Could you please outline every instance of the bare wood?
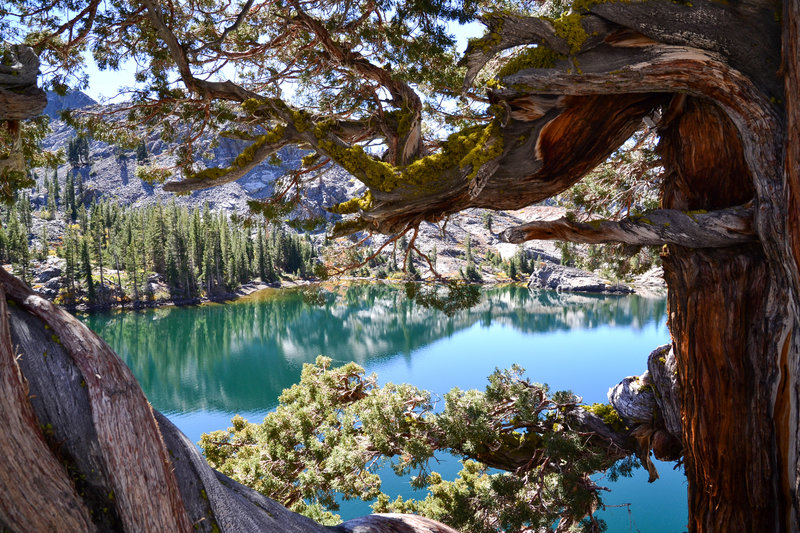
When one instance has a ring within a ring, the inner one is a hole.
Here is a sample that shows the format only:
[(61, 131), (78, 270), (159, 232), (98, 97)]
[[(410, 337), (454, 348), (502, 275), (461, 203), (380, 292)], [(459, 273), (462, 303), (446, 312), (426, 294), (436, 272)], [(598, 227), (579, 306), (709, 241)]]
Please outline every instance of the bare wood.
[(628, 217), (619, 221), (600, 220), (585, 222), (575, 222), (564, 217), (550, 221), (537, 221), (507, 229), (499, 235), (504, 242), (519, 243), (531, 240), (558, 240), (591, 244), (617, 242), (635, 245), (652, 245), (675, 244), (690, 248), (713, 248), (731, 246), (756, 241), (756, 236), (753, 227), (753, 208), (746, 205), (717, 211), (694, 213), (675, 210), (655, 210), (639, 216)]
[(153, 416), (151, 408), (130, 370), (104, 342), (70, 314), (35, 294), (23, 283), (0, 268), (0, 283), (8, 296), (28, 312), (40, 318), (48, 325), (71, 356), (82, 373), (92, 408), (92, 416), (115, 498), (114, 505), (126, 529), (133, 531), (189, 531), (191, 527), (178, 491), (171, 464)]
[(459, 533), (455, 529), (430, 519), (416, 515), (388, 513), (384, 514), (375, 514), (353, 519), (331, 529), (333, 532), (340, 533)]
[(0, 529), (16, 531), (94, 531), (95, 527), (65, 470), (52, 453), (45, 440), (27, 396), (27, 387), (15, 359), (11, 341), (5, 292), (0, 285), (0, 390), (0, 428), (0, 454), (4, 459), (0, 474)]

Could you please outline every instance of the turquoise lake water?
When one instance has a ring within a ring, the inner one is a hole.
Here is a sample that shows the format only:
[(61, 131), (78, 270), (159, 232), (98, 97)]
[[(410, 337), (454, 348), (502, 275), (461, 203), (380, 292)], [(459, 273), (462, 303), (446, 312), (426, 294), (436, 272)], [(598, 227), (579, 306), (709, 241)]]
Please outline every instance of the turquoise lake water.
[[(280, 391), (299, 381), (301, 368), (322, 353), (341, 363), (353, 361), (378, 374), (379, 382), (408, 382), (442, 396), (452, 387), (484, 389), (487, 376), (495, 369), (520, 364), (532, 380), (550, 385), (551, 390), (572, 390), (587, 403), (607, 402), (606, 391), (625, 376), (642, 374), (651, 349), (668, 342), (665, 299), (635, 296), (601, 296), (530, 292), (521, 286), (485, 289), (477, 306), (450, 316), (415, 304), (401, 288), (372, 284), (326, 287), (322, 301), (299, 289), (269, 289), (230, 304), (95, 314), (82, 319), (111, 345), (133, 370), (153, 406), (163, 412), (195, 443), (203, 432), (227, 428), (234, 413), (258, 423), (276, 405)], [(643, 469), (612, 484), (599, 475), (599, 483), (612, 489), (603, 499), (608, 508), (599, 515), (609, 524), (609, 531), (685, 532), (688, 514), (685, 475), (666, 463), (658, 463), (661, 479), (650, 485)], [(389, 473), (384, 473), (383, 491), (392, 496), (413, 494), (406, 480)], [(368, 503), (345, 501), (339, 513), (345, 519), (370, 513)], [(434, 469), (451, 479), (460, 468), (457, 458), (444, 455)]]

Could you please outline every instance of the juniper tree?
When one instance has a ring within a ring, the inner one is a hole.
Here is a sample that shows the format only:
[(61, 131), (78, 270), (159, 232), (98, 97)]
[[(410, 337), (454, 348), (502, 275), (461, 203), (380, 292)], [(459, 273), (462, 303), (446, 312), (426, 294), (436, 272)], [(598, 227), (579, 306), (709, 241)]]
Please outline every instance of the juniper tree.
[[(4, 4), (3, 39), (30, 44), (6, 49), (2, 114), (6, 122), (1, 169), (11, 184), (24, 180), (17, 143), (20, 122), (44, 109), (44, 94), (36, 85), (40, 56), (52, 87), (59, 88), (79, 74), (81, 51), (90, 49), (102, 67), (116, 67), (124, 57), (136, 57), (138, 88), (126, 117), (168, 140), (182, 140), (173, 170), (152, 170), (150, 177), (177, 174), (164, 188), (180, 193), (237, 180), (287, 144), (298, 144), (343, 167), (367, 188), (362, 196), (329, 208), (346, 217), (332, 232), (342, 234), (364, 230), (395, 235), (467, 208), (517, 209), (539, 202), (567, 190), (647, 124), (656, 125), (662, 169), (658, 209), (613, 220), (538, 220), (503, 232), (509, 242), (546, 238), (591, 243), (618, 241), (633, 245), (667, 245), (663, 257), (670, 301), (669, 323), (681, 402), (681, 437), (689, 488), (690, 530), (797, 530), (800, 516), (799, 465), (800, 287), (798, 210), (800, 183), (800, 111), (796, 103), (800, 88), (800, 2), (737, 1), (553, 2), (567, 11), (536, 17), (525, 4), (512, 2), (491, 13), (483, 2), (281, 2), (207, 5), (143, 2), (132, 6), (90, 0), (58, 9), (37, 0), (10, 0)], [(191, 523), (175, 495), (177, 488), (154, 422), (143, 414), (130, 438), (114, 449), (139, 450), (155, 465), (150, 476), (122, 476), (131, 483), (129, 506), (119, 505), (120, 520), (132, 529), (179, 530)], [(252, 144), (226, 168), (201, 168), (192, 140), (205, 128), (217, 128)], [(59, 485), (43, 484), (41, 508), (15, 499), (31, 520), (47, 521), (47, 515), (76, 526), (89, 519), (78, 505), (62, 505), (64, 512), (40, 513), (71, 493)], [(489, 29), (457, 59), (447, 24), (478, 19)], [(127, 123), (89, 115), (84, 125), (99, 137), (124, 143), (138, 140)], [(285, 179), (275, 199), (294, 199), (308, 176), (299, 172)], [(4, 275), (4, 286), (24, 305), (29, 294)], [(51, 465), (25, 456), (27, 479), (36, 480), (33, 465)], [(288, 80), (297, 85), (293, 102), (280, 92)], [(137, 413), (145, 413), (143, 397), (127, 404)], [(121, 416), (107, 408), (94, 418)], [(224, 80), (229, 62), (236, 79)], [(15, 404), (1, 413), (23, 413)], [(64, 316), (50, 309), (50, 323)], [(274, 202), (260, 208), (275, 213)]]

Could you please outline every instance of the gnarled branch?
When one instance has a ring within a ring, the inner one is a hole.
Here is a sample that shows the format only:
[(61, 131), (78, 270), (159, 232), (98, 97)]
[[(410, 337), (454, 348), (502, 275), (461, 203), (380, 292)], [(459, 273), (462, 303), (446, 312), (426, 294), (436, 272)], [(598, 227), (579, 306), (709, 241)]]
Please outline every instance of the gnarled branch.
[(501, 235), (502, 240), (512, 243), (520, 243), (530, 240), (560, 240), (590, 244), (618, 242), (634, 245), (653, 245), (674, 244), (691, 248), (715, 248), (737, 245), (757, 240), (753, 226), (753, 208), (749, 205), (709, 212), (686, 212), (675, 210), (655, 210), (640, 216), (632, 216), (619, 221), (607, 221), (573, 222), (564, 217), (551, 221), (538, 221), (507, 229)]
[(166, 182), (164, 186), (164, 191), (182, 193), (214, 187), (233, 182), (243, 177), (270, 156), (292, 142), (286, 138), (273, 143), (264, 143), (256, 146), (252, 151), (248, 152), (249, 156), (240, 166), (234, 163), (231, 167), (216, 169), (221, 174), (216, 177), (212, 175), (203, 175), (204, 170), (195, 177), (190, 177), (182, 180)]

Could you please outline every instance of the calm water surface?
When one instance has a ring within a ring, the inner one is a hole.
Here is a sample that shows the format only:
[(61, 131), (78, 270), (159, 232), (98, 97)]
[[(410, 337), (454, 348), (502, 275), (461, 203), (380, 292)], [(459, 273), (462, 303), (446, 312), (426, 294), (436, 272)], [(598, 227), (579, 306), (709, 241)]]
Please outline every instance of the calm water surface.
[[(410, 302), (402, 289), (373, 285), (327, 287), (324, 302), (313, 302), (298, 289), (266, 290), (231, 304), (98, 314), (83, 319), (115, 349), (135, 373), (153, 406), (164, 413), (195, 443), (203, 432), (226, 428), (235, 413), (258, 423), (275, 405), (282, 390), (299, 381), (302, 365), (324, 354), (341, 363), (353, 361), (378, 374), (379, 382), (408, 382), (442, 395), (453, 387), (484, 389), (487, 377), (496, 367), (507, 368), (516, 363), (524, 367), (532, 380), (549, 384), (552, 390), (572, 390), (588, 403), (607, 401), (606, 390), (627, 375), (639, 375), (646, 367), (646, 357), (653, 348), (668, 341), (665, 300), (658, 298), (574, 295), (527, 291), (521, 287), (488, 288), (477, 306), (450, 317)], [(687, 528), (686, 477), (666, 463), (660, 463), (661, 479), (649, 485), (644, 471), (615, 483), (599, 480), (612, 490), (603, 498), (608, 507), (602, 514), (611, 531), (680, 532)], [(384, 493), (411, 496), (407, 480), (395, 477), (389, 469), (384, 476)], [(345, 519), (371, 512), (364, 502), (344, 502), (339, 513)], [(460, 468), (456, 459), (446, 456), (433, 469), (453, 478)]]

